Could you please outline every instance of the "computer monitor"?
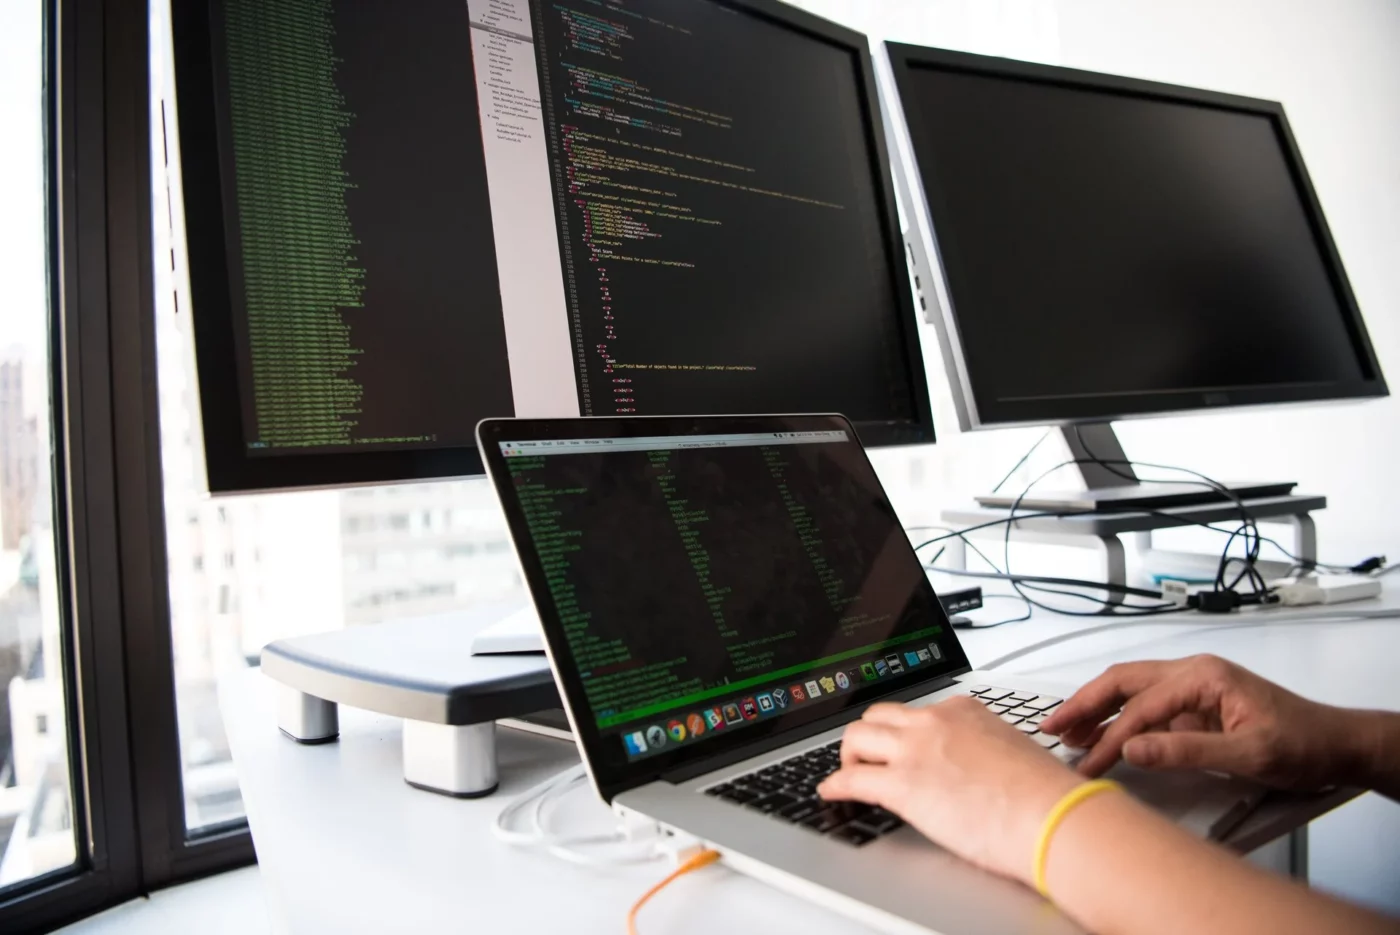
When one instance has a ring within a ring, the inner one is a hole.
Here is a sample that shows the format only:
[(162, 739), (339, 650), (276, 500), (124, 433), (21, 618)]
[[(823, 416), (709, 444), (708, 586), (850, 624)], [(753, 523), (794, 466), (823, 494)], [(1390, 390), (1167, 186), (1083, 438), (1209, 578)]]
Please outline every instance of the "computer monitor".
[[(1224, 94), (994, 58), (886, 43), (897, 104), (887, 114), (903, 182), (917, 276), (938, 301), (925, 303), (936, 326), (963, 430), (1030, 424), (1092, 425), (1115, 419), (1234, 406), (1384, 396), (1386, 384), (1281, 104)], [(1091, 429), (1100, 458), (1124, 457), (1110, 433)]]
[[(849, 413), (874, 444), (933, 440), (927, 394), (865, 37), (771, 4), (631, 3), (627, 9), (511, 0), (426, 0), (397, 4), (326, 0), (202, 0), (173, 6), (178, 138), (205, 472), (212, 493), (415, 480), (481, 473), (472, 431), (483, 416), (835, 410)], [(563, 184), (588, 205), (587, 230), (570, 221), (561, 242), (554, 212)], [(566, 21), (572, 44), (561, 63), (558, 45)], [(549, 157), (551, 142), (573, 160), (567, 168)], [(536, 44), (553, 56), (540, 71)]]

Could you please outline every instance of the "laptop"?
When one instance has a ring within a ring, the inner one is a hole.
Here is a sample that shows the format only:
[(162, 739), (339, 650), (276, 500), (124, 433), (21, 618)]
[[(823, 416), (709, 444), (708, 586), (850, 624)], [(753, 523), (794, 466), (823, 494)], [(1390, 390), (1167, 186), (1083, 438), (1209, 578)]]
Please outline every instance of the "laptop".
[[(850, 423), (840, 415), (489, 419), (478, 425), (479, 449), (499, 496), (544, 635), (546, 650), (585, 766), (597, 793), (621, 815), (699, 838), (733, 868), (888, 932), (1079, 932), (1029, 889), (970, 866), (879, 808), (819, 801), (814, 786), (838, 765), (841, 729), (877, 700), (923, 705), (970, 693), (1054, 756), (1076, 756), (1036, 727), (1071, 688), (972, 668)], [(1223, 835), (1259, 798), (1254, 786), (1203, 774), (1165, 777), (1118, 769), (1128, 788), (1200, 835)]]

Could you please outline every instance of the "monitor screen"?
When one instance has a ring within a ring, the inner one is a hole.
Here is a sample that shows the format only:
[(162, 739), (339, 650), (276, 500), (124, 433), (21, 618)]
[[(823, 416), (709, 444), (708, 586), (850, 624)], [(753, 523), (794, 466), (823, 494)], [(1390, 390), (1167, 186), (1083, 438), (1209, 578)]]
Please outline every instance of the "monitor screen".
[(927, 441), (926, 390), (882, 136), (878, 130), (872, 72), (865, 38), (773, 3), (643, 0), (604, 6), (585, 0), (531, 0), (581, 412), (586, 415), (840, 411), (856, 422), (867, 441)]
[(812, 722), (937, 675), (958, 671), (967, 662), (910, 543), (848, 421), (830, 416), (783, 420), (603, 420), (552, 424), (505, 422), (482, 426), (491, 467), (576, 723), (606, 772), (637, 777), (759, 739), (783, 727)]
[(897, 84), (946, 286), (953, 328), (977, 414), (984, 423), (1083, 419), (1240, 403), (1352, 395), (1379, 378), (1355, 307), (1278, 105), (1003, 61), (892, 46)]
[[(205, 0), (172, 8), (179, 109), (178, 132), (206, 469), (214, 492), (457, 476), (481, 471), (472, 431), (482, 417), (668, 412), (845, 411), (873, 444), (933, 440), (926, 391), (883, 144), (875, 126), (873, 78), (865, 38), (796, 11), (760, 16), (739, 5), (697, 0), (604, 7), (509, 0), (416, 0), (411, 5), (325, 0)], [(569, 205), (561, 242), (555, 201)]]

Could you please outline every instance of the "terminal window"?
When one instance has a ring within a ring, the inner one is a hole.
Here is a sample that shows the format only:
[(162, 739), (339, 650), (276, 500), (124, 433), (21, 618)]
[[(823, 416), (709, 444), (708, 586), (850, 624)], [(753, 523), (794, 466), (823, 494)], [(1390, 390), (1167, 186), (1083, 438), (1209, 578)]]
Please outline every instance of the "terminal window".
[(211, 10), (220, 111), (218, 133), (223, 171), (244, 441), (253, 455), (470, 445), (479, 418), (513, 414), (496, 258), (494, 250), (467, 4), (462, 0), (422, 0), (401, 4), (324, 0), (216, 0)]

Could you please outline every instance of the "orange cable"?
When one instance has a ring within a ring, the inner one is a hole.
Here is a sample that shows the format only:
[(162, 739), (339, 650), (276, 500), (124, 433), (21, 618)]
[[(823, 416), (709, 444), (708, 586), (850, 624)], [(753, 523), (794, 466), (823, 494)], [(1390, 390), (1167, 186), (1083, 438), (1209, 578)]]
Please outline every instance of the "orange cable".
[(640, 909), (655, 895), (678, 878), (690, 872), (704, 867), (717, 861), (721, 856), (719, 852), (714, 850), (704, 850), (687, 860), (671, 873), (644, 893), (629, 910), (626, 921), (628, 935), (638, 935), (636, 925), (636, 917)]

